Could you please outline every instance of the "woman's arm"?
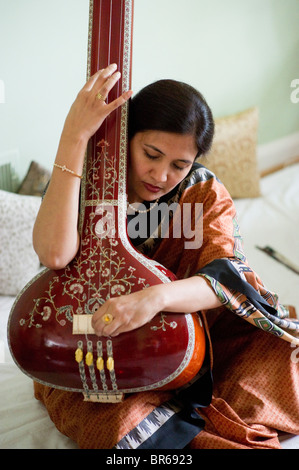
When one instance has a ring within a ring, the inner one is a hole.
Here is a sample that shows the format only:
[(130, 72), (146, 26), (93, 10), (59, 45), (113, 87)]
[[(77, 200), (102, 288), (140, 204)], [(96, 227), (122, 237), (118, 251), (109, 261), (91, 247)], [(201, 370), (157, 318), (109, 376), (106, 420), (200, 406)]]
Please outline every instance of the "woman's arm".
[[(79, 236), (77, 228), (78, 222), (79, 197), (80, 191), (80, 179), (71, 174), (54, 167), (49, 185), (46, 192), (34, 225), (33, 234), (33, 242), (34, 248), (37, 253), (42, 264), (52, 269), (59, 269), (64, 267), (73, 259), (77, 252), (79, 244)], [(56, 158), (56, 162), (63, 165), (81, 175), (86, 147), (86, 142), (73, 139), (68, 139), (62, 134)]]
[[(80, 178), (70, 173), (54, 167), (50, 183), (37, 217), (33, 232), (33, 245), (42, 263), (49, 268), (58, 269), (65, 267), (75, 256), (79, 247), (78, 218), (80, 187)], [(85, 153), (88, 141), (101, 125), (107, 116), (118, 107), (125, 103), (132, 94), (131, 90), (108, 104), (96, 97), (99, 92), (106, 98), (109, 92), (120, 78), (120, 73), (116, 71), (116, 65), (112, 64), (105, 69), (98, 72), (89, 80), (79, 93), (69, 112), (64, 125), (55, 161), (58, 165), (67, 167), (78, 175), (82, 175)]]
[[(210, 286), (204, 278), (200, 276), (194, 276), (186, 279), (173, 281), (167, 284), (159, 284), (131, 294), (109, 299), (93, 316), (92, 323), (94, 329), (97, 335), (112, 336), (116, 336), (121, 333), (135, 329), (150, 321), (155, 315), (161, 311), (177, 312), (187, 313), (216, 308), (222, 305), (220, 301)], [(105, 325), (101, 317), (109, 313), (113, 318), (111, 324)]]
[(190, 278), (179, 280), (165, 284), (155, 286), (157, 292), (156, 294), (160, 301), (162, 307), (161, 310), (173, 312), (194, 312), (202, 310), (207, 310), (216, 308), (222, 305), (220, 301), (207, 281), (202, 276), (192, 276)]

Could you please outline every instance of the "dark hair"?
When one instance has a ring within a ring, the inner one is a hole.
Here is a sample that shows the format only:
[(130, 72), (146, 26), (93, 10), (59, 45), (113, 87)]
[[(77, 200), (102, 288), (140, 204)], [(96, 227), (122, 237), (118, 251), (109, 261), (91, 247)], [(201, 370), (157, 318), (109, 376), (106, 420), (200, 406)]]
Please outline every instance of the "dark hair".
[(173, 80), (160, 80), (147, 86), (140, 91), (130, 100), (129, 109), (129, 139), (133, 138), (136, 133), (151, 130), (193, 135), (198, 149), (197, 157), (208, 152), (212, 143), (214, 132), (214, 122), (212, 113), (202, 94), (191, 86), (185, 83)]

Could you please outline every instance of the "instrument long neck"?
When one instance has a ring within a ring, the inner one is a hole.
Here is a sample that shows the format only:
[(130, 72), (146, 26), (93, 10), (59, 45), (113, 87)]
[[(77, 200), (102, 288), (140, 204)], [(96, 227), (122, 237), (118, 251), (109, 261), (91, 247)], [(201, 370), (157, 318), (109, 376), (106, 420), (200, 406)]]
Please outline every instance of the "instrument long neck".
[[(128, 105), (127, 103), (111, 114), (89, 142), (86, 159), (81, 194), (81, 210), (88, 205), (98, 204), (102, 201), (110, 201), (114, 203), (126, 197), (127, 161), (128, 146), (127, 141)], [(118, 83), (109, 94), (106, 102), (111, 102), (131, 87), (131, 64), (133, 0), (90, 0), (90, 21), (88, 55), (88, 77), (112, 63), (116, 63), (122, 76)]]

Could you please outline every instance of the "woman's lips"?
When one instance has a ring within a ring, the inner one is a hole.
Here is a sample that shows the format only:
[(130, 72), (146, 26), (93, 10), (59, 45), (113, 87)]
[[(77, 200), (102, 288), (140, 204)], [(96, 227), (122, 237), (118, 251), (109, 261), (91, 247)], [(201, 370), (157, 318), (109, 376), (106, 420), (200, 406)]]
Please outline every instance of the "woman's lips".
[(143, 182), (144, 187), (149, 191), (153, 193), (157, 193), (157, 192), (161, 191), (161, 188), (156, 186), (154, 186), (150, 184)]

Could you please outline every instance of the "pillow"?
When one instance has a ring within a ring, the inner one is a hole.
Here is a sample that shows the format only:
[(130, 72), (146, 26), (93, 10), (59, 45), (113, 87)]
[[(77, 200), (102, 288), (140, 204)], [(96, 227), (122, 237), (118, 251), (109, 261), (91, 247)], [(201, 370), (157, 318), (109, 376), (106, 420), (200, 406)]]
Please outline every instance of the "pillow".
[(260, 178), (257, 166), (256, 148), (257, 144), (258, 114), (258, 108), (251, 108), (240, 113), (219, 119), (215, 119), (215, 135), (211, 150), (206, 156), (197, 160), (212, 171), (222, 182), (226, 187), (232, 198), (251, 198), (260, 196)]
[(25, 195), (42, 196), (45, 188), (50, 178), (51, 173), (36, 162), (32, 161), (25, 177), (19, 188), (18, 193)]
[(36, 275), (40, 268), (39, 258), (33, 250), (32, 241), (32, 231), (36, 216), (40, 206), (41, 198), (33, 196), (25, 196), (0, 190), (0, 294), (10, 296), (16, 296), (28, 281)]

